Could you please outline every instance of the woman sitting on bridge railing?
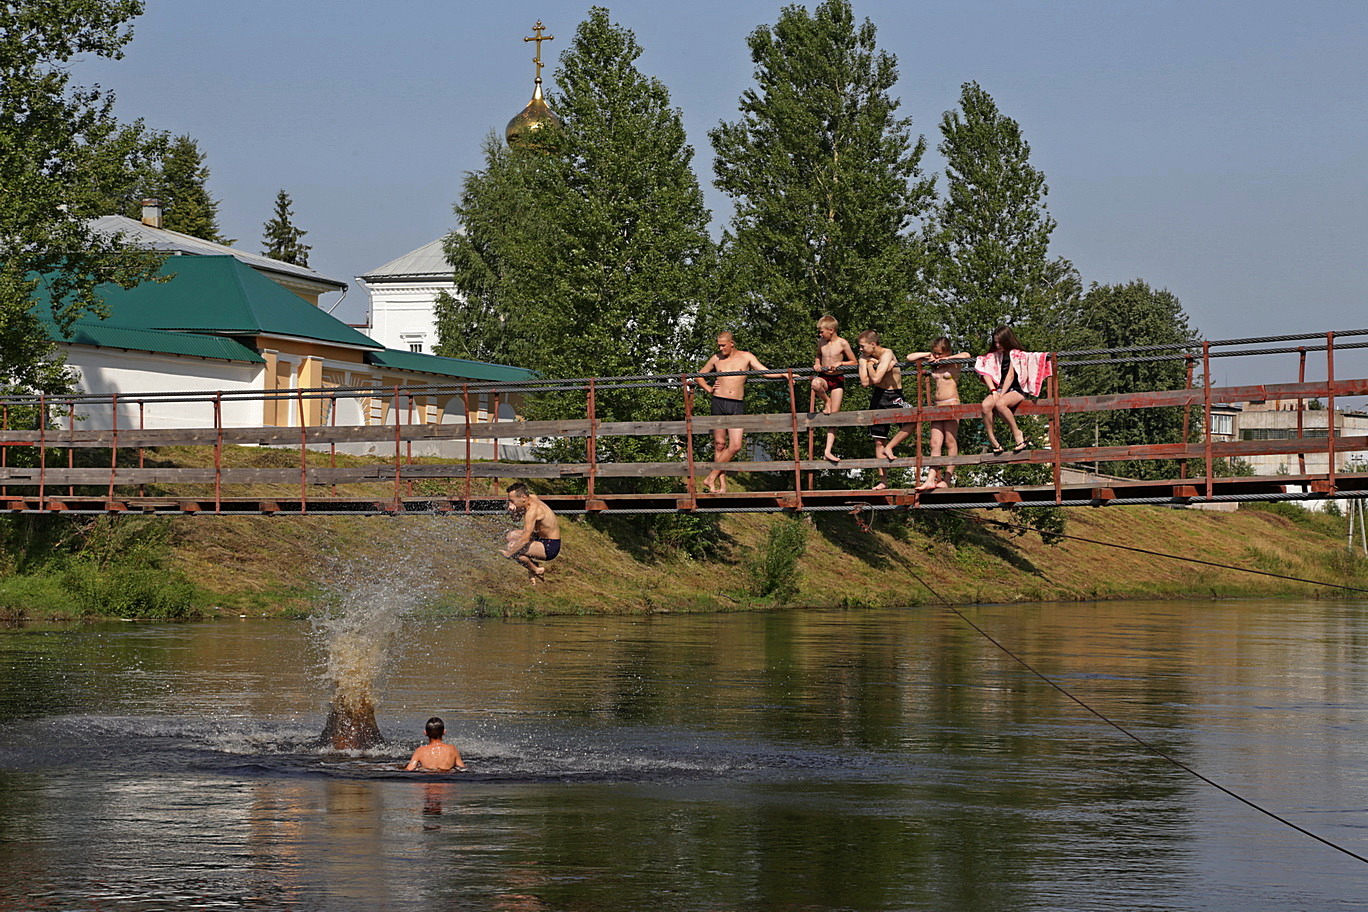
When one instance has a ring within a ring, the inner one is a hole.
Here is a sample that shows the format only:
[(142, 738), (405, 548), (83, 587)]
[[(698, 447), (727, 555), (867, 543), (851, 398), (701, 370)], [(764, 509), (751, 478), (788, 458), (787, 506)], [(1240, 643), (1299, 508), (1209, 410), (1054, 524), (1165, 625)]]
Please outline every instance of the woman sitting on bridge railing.
[(1030, 444), (1016, 423), (1015, 411), (1028, 395), (1032, 397), (1038, 396), (1045, 380), (1054, 370), (1046, 353), (1025, 351), (1011, 329), (1003, 325), (994, 331), (989, 351), (975, 360), (974, 368), (988, 386), (988, 393), (982, 403), (983, 419), (987, 436), (993, 455), (1003, 455), (1004, 449), (997, 440), (994, 427), (995, 416), (1001, 416), (1007, 423), (1013, 435), (1014, 445), (1012, 452), (1019, 453), (1029, 450)]

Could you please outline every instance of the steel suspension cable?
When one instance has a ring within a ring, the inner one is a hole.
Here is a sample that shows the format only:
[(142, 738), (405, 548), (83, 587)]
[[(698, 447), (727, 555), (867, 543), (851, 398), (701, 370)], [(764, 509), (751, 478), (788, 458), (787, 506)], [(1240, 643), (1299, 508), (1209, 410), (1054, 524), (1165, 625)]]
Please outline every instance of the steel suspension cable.
[(1207, 560), (1103, 541), (1040, 529), (1032, 526), (975, 516), (957, 510), (954, 511), (979, 524), (988, 524), (1025, 531), (1034, 531), (1047, 536), (1097, 545), (1174, 560), (1204, 565), (1216, 568), (1265, 576), (1330, 588), (1334, 588), (1352, 592), (1368, 594), (1368, 589), (1352, 586), (1304, 578), (1246, 567), (1224, 564)]
[(1368, 858), (1334, 842), (1264, 807), (1205, 775), (1112, 719), (1040, 671), (969, 618), (933, 587), (900, 555), (893, 553), (911, 576), (941, 602), (943, 606), (990, 643), (1034, 676), (1099, 720), (1152, 753), (1248, 807), (1326, 846), (1368, 865)]

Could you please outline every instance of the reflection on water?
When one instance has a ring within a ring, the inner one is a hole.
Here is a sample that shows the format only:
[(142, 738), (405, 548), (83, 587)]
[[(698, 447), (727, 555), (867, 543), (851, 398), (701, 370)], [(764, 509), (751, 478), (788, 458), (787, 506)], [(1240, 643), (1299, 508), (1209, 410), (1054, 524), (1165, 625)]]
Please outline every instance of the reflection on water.
[[(314, 744), (329, 694), (316, 680), (308, 624), (269, 621), (17, 631), (0, 637), (0, 908), (162, 909), (172, 904), (340, 909), (455, 907), (506, 909), (1322, 909), (1368, 905), (1368, 886), (1356, 863), (1270, 822), (1143, 752), (1043, 686), (945, 612), (917, 610), (410, 624), (385, 686), (380, 724), (390, 745), (364, 757), (332, 756)], [(1339, 603), (1146, 603), (984, 607), (973, 616), (1039, 668), (1166, 750), (1226, 784), (1361, 853), (1367, 850), (1368, 760), (1363, 755), (1366, 605)], [(399, 772), (430, 714), (443, 715), (472, 772), (431, 777)]]

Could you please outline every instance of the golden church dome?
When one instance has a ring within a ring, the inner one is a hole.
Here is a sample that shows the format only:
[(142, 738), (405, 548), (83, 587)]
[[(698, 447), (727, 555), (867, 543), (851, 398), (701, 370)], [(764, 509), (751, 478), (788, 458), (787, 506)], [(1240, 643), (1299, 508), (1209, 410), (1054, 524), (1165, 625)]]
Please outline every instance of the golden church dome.
[(561, 121), (544, 100), (540, 79), (538, 79), (532, 98), (525, 108), (508, 122), (505, 132), (505, 138), (510, 146), (533, 146), (537, 144), (539, 134), (548, 127), (558, 127)]
[(507, 124), (504, 136), (510, 147), (535, 148), (543, 137), (539, 136), (549, 127), (557, 127), (562, 123), (546, 103), (543, 96), (541, 71), (543, 66), (540, 54), (542, 41), (554, 40), (554, 36), (542, 35), (545, 28), (539, 19), (533, 28), (534, 37), (524, 37), (524, 42), (536, 42), (536, 54), (533, 59), (536, 69), (533, 97), (527, 106)]

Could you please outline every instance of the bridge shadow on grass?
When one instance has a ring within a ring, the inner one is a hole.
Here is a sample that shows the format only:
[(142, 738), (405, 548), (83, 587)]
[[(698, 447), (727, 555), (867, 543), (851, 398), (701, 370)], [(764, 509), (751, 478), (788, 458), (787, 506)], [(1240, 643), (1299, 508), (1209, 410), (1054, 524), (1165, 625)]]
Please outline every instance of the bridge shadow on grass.
[(718, 514), (700, 516), (685, 514), (648, 514), (635, 516), (596, 515), (585, 519), (590, 526), (604, 535), (619, 549), (639, 563), (655, 564), (682, 556), (725, 563), (736, 563), (735, 559), (727, 557), (735, 552), (736, 540), (721, 528)]
[[(812, 514), (814, 527), (829, 543), (846, 553), (856, 557), (873, 569), (888, 569), (898, 564), (898, 555), (887, 545), (882, 537), (864, 530), (852, 515), (840, 513)], [(864, 512), (860, 518), (867, 522), (874, 514)], [(877, 519), (873, 528), (875, 532), (888, 530), (880, 530)]]
[(1046, 583), (1054, 583), (1015, 543), (1013, 538), (993, 533), (990, 529), (956, 515), (883, 513), (863, 512), (857, 518), (870, 525), (873, 533), (864, 529), (854, 514), (814, 514), (814, 526), (830, 543), (877, 570), (906, 565), (906, 561), (888, 539), (910, 545), (918, 538), (951, 543), (957, 548), (975, 548), (991, 559), (999, 560), (1016, 570), (1036, 577)]

